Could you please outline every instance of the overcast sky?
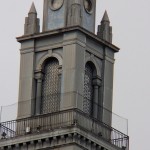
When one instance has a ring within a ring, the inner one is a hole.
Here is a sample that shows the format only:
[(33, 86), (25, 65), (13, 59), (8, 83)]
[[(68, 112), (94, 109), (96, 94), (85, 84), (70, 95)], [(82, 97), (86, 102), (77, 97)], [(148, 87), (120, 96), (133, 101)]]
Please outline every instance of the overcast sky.
[[(118, 114), (126, 118), (128, 118), (129, 122), (130, 150), (148, 150), (149, 145), (150, 133), (150, 58), (149, 60), (150, 54), (150, 0), (97, 0), (97, 23), (98, 25), (106, 8), (108, 12), (111, 23), (113, 27), (113, 43), (121, 48), (120, 52), (116, 54), (116, 58), (114, 79), (114, 107), (113, 111)], [(20, 56), (19, 52), (20, 44), (16, 42), (15, 37), (23, 35), (24, 25), (24, 18), (26, 17), (30, 7), (32, 0), (1, 0), (0, 11), (0, 20), (1, 18), (0, 27), (0, 79), (0, 105), (8, 105), (17, 102), (18, 95), (19, 73), (19, 68)], [(34, 0), (39, 16), (42, 22), (43, 0)]]

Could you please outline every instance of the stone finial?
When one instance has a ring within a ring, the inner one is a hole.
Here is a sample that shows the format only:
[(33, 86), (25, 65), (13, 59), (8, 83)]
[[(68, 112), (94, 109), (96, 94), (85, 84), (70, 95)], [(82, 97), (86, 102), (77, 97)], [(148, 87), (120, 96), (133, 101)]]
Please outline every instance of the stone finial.
[(33, 13), (36, 14), (37, 14), (36, 8), (35, 7), (34, 2), (33, 2), (30, 9), (29, 14)]
[(102, 24), (98, 26), (98, 29), (97, 36), (102, 39), (108, 42), (112, 43), (112, 27), (110, 25), (110, 21), (106, 10), (105, 12), (102, 19), (101, 23)]
[(31, 34), (35, 34), (40, 32), (40, 21), (38, 17), (37, 19), (37, 13), (34, 3), (32, 3), (30, 10), (28, 14), (28, 18), (27, 16), (25, 19), (24, 34), (26, 35)]
[(107, 11), (105, 9), (105, 13), (104, 14), (101, 22), (110, 22)]

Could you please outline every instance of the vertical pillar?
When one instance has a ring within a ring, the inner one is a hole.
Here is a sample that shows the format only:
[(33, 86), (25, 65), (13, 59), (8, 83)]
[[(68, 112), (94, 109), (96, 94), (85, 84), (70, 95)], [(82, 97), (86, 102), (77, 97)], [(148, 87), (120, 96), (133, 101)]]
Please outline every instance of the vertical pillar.
[(101, 121), (102, 121), (103, 111), (104, 110), (103, 106), (103, 102), (102, 93), (103, 89), (102, 88), (102, 84), (99, 89), (99, 96), (98, 100), (99, 98), (98, 103), (98, 107), (99, 105), (98, 110), (98, 118), (97, 119)]
[(60, 65), (58, 69), (59, 69), (59, 74), (58, 75), (59, 79), (58, 83), (59, 85), (58, 89), (59, 88), (57, 97), (59, 101), (59, 107), (58, 105), (60, 111), (60, 109), (62, 100), (61, 102), (61, 93), (63, 92), (61, 92), (62, 78), (62, 65)]
[(94, 92), (93, 90), (94, 94), (93, 97), (94, 95), (93, 104), (93, 117), (97, 119), (98, 115), (98, 111), (99, 107), (98, 103), (99, 99), (99, 90), (101, 83), (101, 81), (99, 77), (94, 77), (93, 80), (93, 86)]
[(38, 115), (41, 113), (41, 104), (42, 90), (42, 84), (43, 74), (44, 73), (40, 72), (36, 74), (35, 77), (37, 81), (36, 92), (36, 99), (35, 110), (35, 114)]
[(93, 109), (93, 117), (96, 118), (97, 118), (98, 106), (98, 91), (99, 87), (96, 85), (94, 85), (94, 96)]
[(80, 1), (76, 1), (75, 3), (71, 5), (71, 14), (70, 21), (71, 19), (70, 24), (72, 26), (77, 25), (81, 25), (82, 20), (81, 15), (81, 6)]
[(60, 65), (58, 69), (59, 69), (59, 75), (58, 73), (59, 79), (59, 93), (60, 91), (59, 95), (61, 92), (61, 86), (62, 82), (61, 84), (62, 78), (62, 65)]

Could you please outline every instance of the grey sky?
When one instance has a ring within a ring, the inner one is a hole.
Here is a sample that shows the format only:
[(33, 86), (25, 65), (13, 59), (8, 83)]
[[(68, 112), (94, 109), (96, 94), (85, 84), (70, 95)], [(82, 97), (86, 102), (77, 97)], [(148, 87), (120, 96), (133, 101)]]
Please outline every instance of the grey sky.
[[(97, 25), (101, 19), (105, 9), (107, 9), (111, 23), (113, 27), (113, 43), (121, 48), (120, 52), (116, 56), (115, 72), (114, 81), (114, 112), (129, 119), (130, 150), (147, 150), (149, 145), (150, 125), (150, 66), (150, 44), (149, 46), (150, 40), (149, 36), (150, 34), (150, 0), (97, 0)], [(29, 10), (32, 0), (1, 0), (0, 11), (0, 17), (1, 21), (0, 26), (0, 67), (1, 71), (0, 76), (0, 97), (0, 105), (8, 105), (13, 103), (17, 101), (18, 93), (19, 71), (19, 52), (20, 44), (16, 42), (15, 37), (23, 35), (24, 20)], [(40, 18), (42, 18), (43, 0), (34, 0)]]

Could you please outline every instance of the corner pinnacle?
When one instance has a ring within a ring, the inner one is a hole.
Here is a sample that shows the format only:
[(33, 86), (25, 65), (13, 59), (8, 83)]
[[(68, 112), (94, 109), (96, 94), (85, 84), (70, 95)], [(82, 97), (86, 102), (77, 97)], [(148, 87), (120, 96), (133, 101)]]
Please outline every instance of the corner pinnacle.
[(29, 14), (32, 13), (37, 14), (37, 12), (35, 7), (34, 2), (33, 2), (30, 9)]
[(102, 22), (110, 22), (107, 11), (105, 9), (105, 12), (102, 19)]

